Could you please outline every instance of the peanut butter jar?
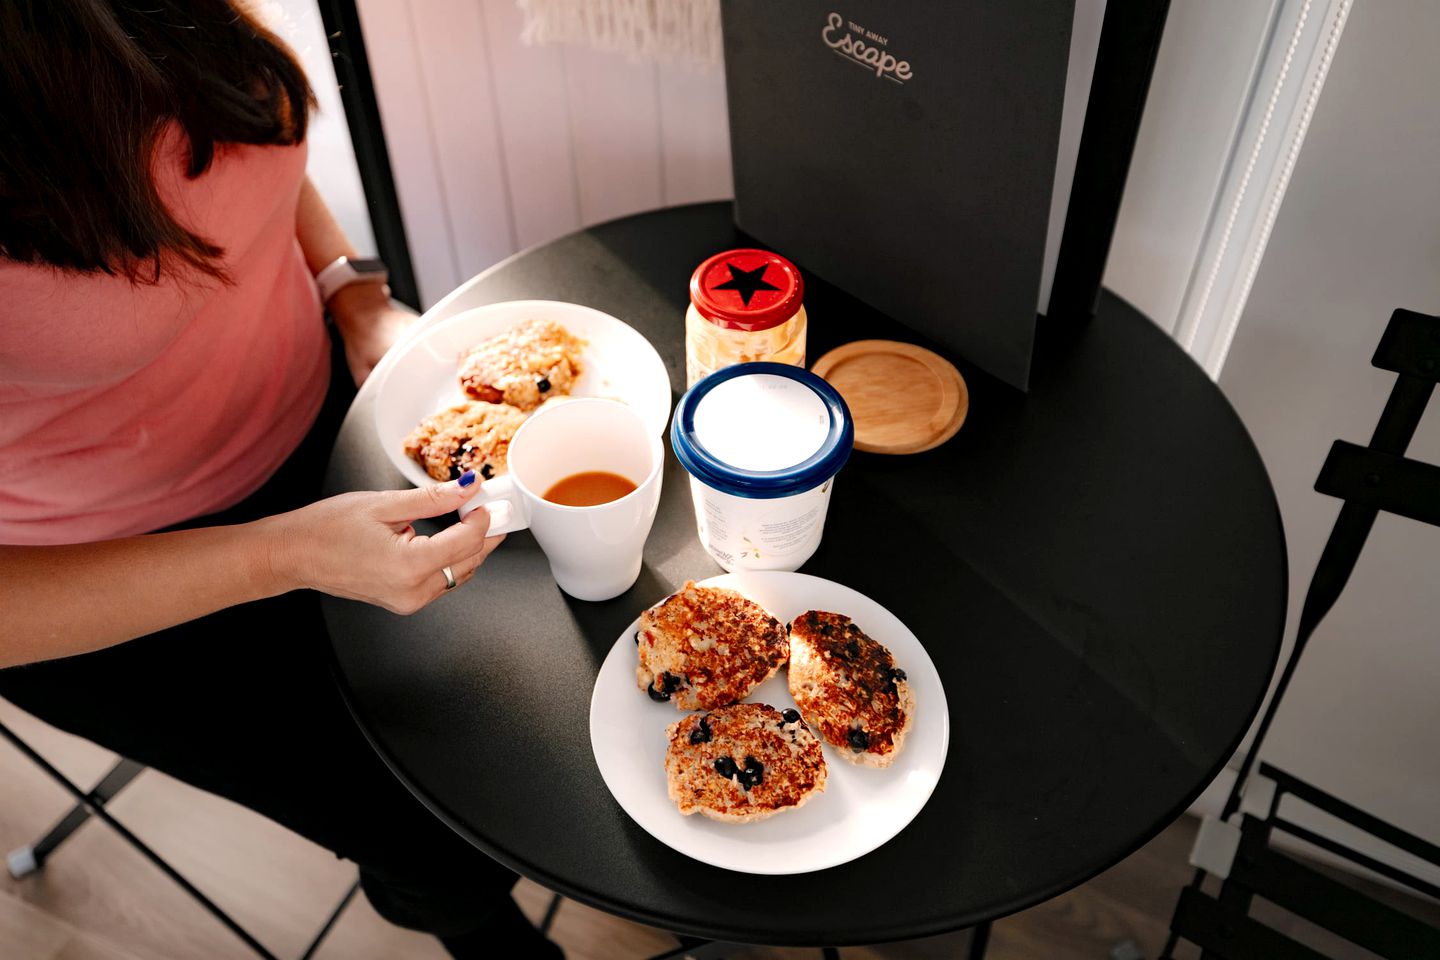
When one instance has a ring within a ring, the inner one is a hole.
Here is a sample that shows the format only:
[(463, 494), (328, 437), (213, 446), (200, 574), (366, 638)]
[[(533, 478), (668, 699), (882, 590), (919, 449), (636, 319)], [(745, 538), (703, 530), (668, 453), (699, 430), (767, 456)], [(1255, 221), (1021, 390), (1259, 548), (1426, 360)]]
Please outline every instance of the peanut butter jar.
[(799, 270), (787, 259), (772, 252), (755, 249), (736, 249), (717, 254), (704, 261), (693, 273), (690, 284), (690, 304), (686, 316), (687, 389), (707, 375), (732, 364), (762, 361), (805, 367), (807, 319), (803, 303), (804, 284)]

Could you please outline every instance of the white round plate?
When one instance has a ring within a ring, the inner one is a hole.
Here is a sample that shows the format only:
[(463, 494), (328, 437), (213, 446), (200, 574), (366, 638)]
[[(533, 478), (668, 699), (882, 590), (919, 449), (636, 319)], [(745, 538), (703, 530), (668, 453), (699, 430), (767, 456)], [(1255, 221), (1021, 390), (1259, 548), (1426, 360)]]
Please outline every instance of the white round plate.
[(531, 319), (556, 321), (587, 342), (581, 354), (585, 370), (572, 387), (571, 397), (613, 397), (636, 408), (657, 434), (664, 432), (671, 406), (670, 383), (663, 361), (648, 340), (623, 321), (595, 309), (571, 303), (534, 300), (502, 302), (468, 310), (424, 327), (400, 343), (376, 372), (378, 387), (374, 407), (376, 429), (383, 449), (398, 469), (413, 483), (422, 486), (433, 482), (419, 465), (403, 454), (403, 439), (423, 418), (466, 399), (459, 386), (458, 373), (460, 355), (479, 342)]
[[(712, 821), (699, 814), (684, 817), (668, 797), (664, 764), (667, 726), (686, 715), (670, 704), (651, 701), (636, 684), (635, 620), (618, 639), (600, 669), (592, 695), (590, 722), (592, 748), (604, 781), (623, 809), (646, 831), (676, 851), (708, 864), (750, 874), (796, 874), (820, 870), (855, 859), (888, 842), (920, 812), (940, 778), (949, 745), (948, 708), (941, 683), (932, 661), (914, 634), (894, 615), (874, 601), (843, 585), (808, 575), (785, 572), (750, 572), (713, 577), (699, 585), (736, 589), (786, 623), (811, 608), (849, 615), (866, 633), (889, 648), (916, 696), (915, 724), (893, 766), (881, 769), (860, 767), (841, 759), (836, 748), (824, 744), (828, 773), (826, 789), (800, 809), (757, 822), (736, 824)], [(765, 702), (781, 710), (794, 706), (783, 670), (749, 696), (747, 702)]]

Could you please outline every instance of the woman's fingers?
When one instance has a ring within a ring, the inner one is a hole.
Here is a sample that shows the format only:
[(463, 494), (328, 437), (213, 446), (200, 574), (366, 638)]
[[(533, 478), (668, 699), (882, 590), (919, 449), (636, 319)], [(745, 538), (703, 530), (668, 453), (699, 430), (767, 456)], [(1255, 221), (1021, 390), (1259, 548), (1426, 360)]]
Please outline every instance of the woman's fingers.
[(433, 580), (426, 580), (427, 590), (423, 598), (413, 610), (399, 612), (414, 612), (444, 595), (451, 588), (445, 587), (444, 567), (448, 566), (457, 586), (468, 582), (488, 557), (505, 540), (505, 534), (484, 539), (480, 550), (467, 557), (439, 567), (433, 575)]
[(474, 511), (461, 521), (431, 536), (418, 536), (409, 542), (408, 549), (424, 563), (432, 565), (436, 569), (446, 565), (454, 566), (458, 562), (482, 551), (487, 540), (490, 521), (489, 512), (482, 508)]
[[(376, 507), (375, 518), (387, 523), (406, 524), (417, 519), (434, 517), (455, 511), (477, 492), (474, 484), (477, 478), (473, 471), (467, 471), (458, 480), (401, 491), (387, 491), (383, 493)], [(478, 509), (475, 513), (484, 513)]]
[(408, 521), (453, 510), (474, 493), (473, 481), (462, 488), (457, 481), (417, 490), (349, 493), (331, 497), (275, 519), (275, 557), (287, 564), (296, 583), (337, 596), (365, 601), (400, 614), (415, 613), (446, 590), (445, 567), (449, 567), (457, 583), (468, 579), (505, 537), (489, 535), (490, 517), (487, 510), (477, 510), (434, 536), (416, 536)]

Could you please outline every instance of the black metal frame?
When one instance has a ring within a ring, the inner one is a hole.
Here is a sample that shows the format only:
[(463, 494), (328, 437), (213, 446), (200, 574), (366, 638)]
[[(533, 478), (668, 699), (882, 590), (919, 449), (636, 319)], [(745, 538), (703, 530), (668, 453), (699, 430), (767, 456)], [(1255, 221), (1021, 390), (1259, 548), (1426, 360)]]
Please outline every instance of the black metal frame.
[(1051, 317), (1088, 318), (1096, 313), (1114, 229), (1169, 8), (1169, 0), (1111, 0), (1106, 5), (1102, 29), (1049, 304), (1044, 314)]
[[(12, 865), (12, 873), (17, 879), (41, 869), (63, 841), (93, 816), (103, 821), (131, 846), (158, 868), (186, 893), (264, 960), (279, 959), (227, 913), (150, 847), (110, 814), (105, 805), (146, 768), (126, 758), (121, 758), (88, 792), (83, 790), (4, 724), (0, 722), (0, 734), (72, 796), (77, 803), (46, 835), (28, 848), (22, 848), (11, 855), (28, 854), (31, 863), (26, 871), (17, 874)], [(347, 891), (302, 954), (299, 960), (310, 960), (359, 888), (358, 879)]]
[[(1440, 930), (1274, 850), (1268, 842), (1278, 830), (1438, 900), (1440, 888), (1278, 816), (1281, 799), (1290, 795), (1420, 859), (1440, 867), (1440, 847), (1407, 833), (1271, 765), (1260, 763), (1259, 774), (1277, 787), (1266, 816), (1241, 816), (1239, 852), (1216, 898), (1201, 889), (1208, 874), (1201, 868), (1181, 895), (1161, 959), (1171, 957), (1180, 938), (1202, 946), (1202, 958), (1314, 960), (1323, 956), (1248, 917), (1251, 902), (1257, 895), (1389, 960), (1440, 956)], [(1238, 811), (1262, 744), (1310, 638), (1346, 587), (1380, 510), (1440, 526), (1440, 468), (1404, 457), (1440, 376), (1440, 318), (1398, 308), (1392, 315), (1371, 363), (1398, 374), (1368, 448), (1336, 440), (1314, 485), (1317, 491), (1345, 501), (1315, 569), (1301, 612), (1296, 641), (1220, 816), (1228, 822)]]
[(336, 77), (379, 254), (387, 265), (392, 296), (418, 311), (420, 307), (419, 292), (392, 171), (359, 16), (354, 0), (317, 0), (329, 42)]
[[(710, 941), (693, 937), (674, 935), (680, 946), (653, 956), (646, 960), (723, 960), (730, 952), (749, 950), (751, 945), (720, 941)], [(991, 923), (987, 921), (971, 929), (971, 940), (966, 954), (967, 960), (983, 960), (991, 931)], [(538, 928), (542, 935), (548, 936), (555, 917), (564, 899), (560, 894), (554, 893)], [(839, 947), (820, 947), (821, 960), (842, 960)]]
[(1440, 848), (1391, 825), (1275, 767), (1261, 763), (1259, 773), (1277, 787), (1265, 816), (1244, 815), (1240, 824), (1241, 838), (1237, 856), (1217, 897), (1206, 893), (1197, 885), (1183, 889), (1172, 923), (1172, 938), (1161, 958), (1170, 956), (1179, 937), (1201, 946), (1203, 957), (1291, 960), (1322, 960), (1324, 955), (1279, 933), (1247, 915), (1253, 899), (1258, 896), (1387, 960), (1440, 956), (1440, 930), (1406, 912), (1362, 894), (1354, 888), (1271, 846), (1271, 838), (1278, 832), (1311, 843), (1358, 866), (1375, 871), (1425, 896), (1440, 897), (1439, 888), (1289, 821), (1279, 814), (1282, 798), (1292, 796), (1411, 854), (1440, 867)]
[[(710, 941), (691, 937), (677, 936), (680, 945), (675, 949), (652, 956), (647, 960), (724, 960), (730, 953), (750, 949), (749, 945), (718, 941)], [(971, 929), (971, 940), (966, 954), (967, 960), (983, 960), (991, 931), (991, 922), (985, 922)], [(841, 947), (822, 947), (818, 949), (822, 960), (842, 960)], [(560, 898), (557, 894), (552, 904), (552, 911), (558, 904)], [(542, 933), (548, 933), (548, 923), (542, 928)]]

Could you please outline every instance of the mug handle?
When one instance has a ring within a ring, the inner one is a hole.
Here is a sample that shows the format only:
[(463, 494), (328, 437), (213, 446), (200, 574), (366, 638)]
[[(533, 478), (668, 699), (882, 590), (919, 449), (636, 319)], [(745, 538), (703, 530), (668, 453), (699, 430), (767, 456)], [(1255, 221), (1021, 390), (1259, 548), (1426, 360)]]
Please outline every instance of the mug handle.
[(459, 507), (458, 512), (462, 520), (474, 510), (486, 506), (492, 516), (488, 535), (501, 535), (525, 529), (529, 526), (521, 504), (520, 493), (516, 488), (509, 474), (483, 482), (476, 494)]

